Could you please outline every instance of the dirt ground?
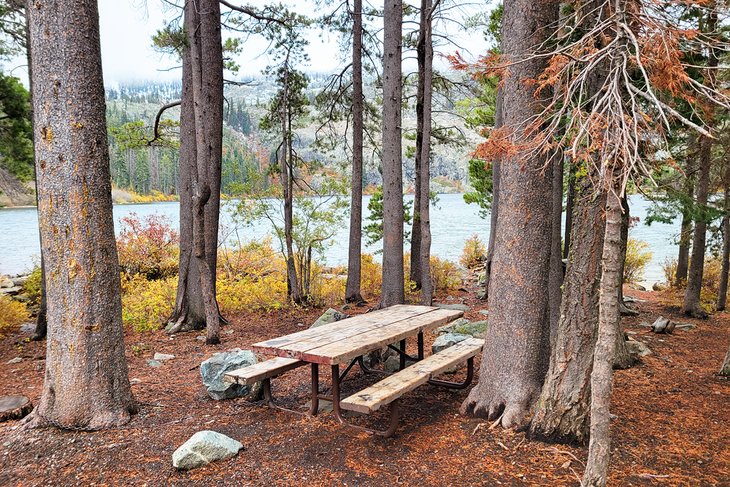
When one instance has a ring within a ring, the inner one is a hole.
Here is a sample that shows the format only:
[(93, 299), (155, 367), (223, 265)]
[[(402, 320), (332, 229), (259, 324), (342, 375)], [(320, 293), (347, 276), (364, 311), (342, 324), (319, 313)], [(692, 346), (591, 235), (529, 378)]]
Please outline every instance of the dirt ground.
[[(0, 424), (0, 485), (456, 485), (578, 485), (588, 448), (547, 444), (527, 439), (524, 433), (491, 428), (484, 420), (460, 416), (458, 409), (468, 391), (452, 391), (425, 385), (403, 398), (401, 427), (392, 439), (376, 438), (338, 424), (330, 413), (311, 418), (253, 405), (241, 399), (214, 402), (207, 395), (200, 381), (199, 363), (215, 352), (237, 347), (244, 348), (256, 341), (299, 330), (313, 322), (322, 310), (316, 309), (232, 316), (219, 346), (207, 346), (192, 333), (168, 337), (163, 332), (125, 335), (133, 391), (140, 404), (140, 413), (124, 428), (95, 432), (68, 432), (50, 429), (19, 432), (19, 421)], [(612, 411), (614, 415), (610, 485), (730, 485), (730, 382), (716, 375), (730, 342), (730, 313), (718, 313), (705, 321), (683, 319), (668, 296), (627, 290), (627, 294), (649, 301), (638, 304), (641, 316), (624, 320), (627, 331), (648, 345), (654, 353), (633, 368), (616, 372)], [(27, 335), (19, 332), (0, 340), (0, 394), (24, 394), (37, 404), (42, 386), (45, 343), (27, 342)], [(177, 471), (171, 465), (172, 452), (198, 430), (211, 429), (240, 440), (245, 448), (234, 458), (188, 472)], [(274, 381), (274, 394), (290, 407), (305, 407), (309, 385), (308, 369), (300, 368)], [(659, 315), (697, 324), (697, 329), (656, 336), (638, 324), (652, 321)], [(345, 391), (355, 391), (371, 380), (356, 369), (343, 385)], [(485, 306), (463, 293), (455, 299), (473, 306), (466, 316), (473, 319), (483, 318), (477, 311)], [(155, 352), (172, 353), (177, 357), (156, 369), (146, 364)], [(385, 419), (384, 415), (356, 420), (372, 426)], [(22, 357), (21, 363), (7, 364), (14, 357)], [(329, 382), (325, 371), (321, 386)]]

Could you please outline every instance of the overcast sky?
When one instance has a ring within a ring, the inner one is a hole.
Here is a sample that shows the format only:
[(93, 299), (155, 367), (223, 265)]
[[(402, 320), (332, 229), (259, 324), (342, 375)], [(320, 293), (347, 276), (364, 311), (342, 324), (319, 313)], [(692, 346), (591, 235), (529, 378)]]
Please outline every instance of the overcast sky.
[[(177, 61), (153, 50), (151, 40), (153, 34), (167, 22), (179, 15), (179, 11), (166, 5), (162, 0), (99, 0), (102, 57), (105, 83), (109, 86), (128, 81), (161, 81), (176, 80), (180, 78), (180, 70), (175, 68)], [(311, 60), (308, 66), (303, 67), (306, 71), (333, 72), (341, 65), (337, 36), (313, 30), (308, 36), (310, 43), (308, 50)], [(266, 54), (267, 42), (251, 37), (245, 43), (243, 53), (237, 60), (241, 67), (239, 77), (261, 74), (262, 69), (271, 61)], [(487, 47), (480, 32), (466, 33), (455, 24), (442, 27), (447, 29), (447, 36), (474, 54), (482, 53)], [(290, 0), (285, 2), (300, 13), (313, 15), (317, 10), (311, 0)], [(26, 78), (25, 59), (19, 58), (5, 63), (5, 70), (18, 77)], [(261, 0), (247, 1), (241, 0), (241, 4), (262, 5), (273, 1)], [(483, 5), (469, 5), (467, 14), (488, 8)], [(450, 47), (444, 50), (452, 53), (457, 47)], [(436, 59), (436, 64), (443, 66), (445, 61)], [(464, 14), (452, 12), (452, 16), (460, 17)]]

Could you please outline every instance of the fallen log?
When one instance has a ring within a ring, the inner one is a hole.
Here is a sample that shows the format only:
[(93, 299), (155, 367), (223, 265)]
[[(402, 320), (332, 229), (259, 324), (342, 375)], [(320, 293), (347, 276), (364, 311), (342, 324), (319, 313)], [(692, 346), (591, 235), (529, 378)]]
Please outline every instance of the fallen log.
[(660, 334), (671, 334), (675, 328), (675, 324), (668, 319), (664, 318), (665, 317), (660, 316), (651, 326), (653, 332)]
[(14, 395), (12, 396), (0, 396), (0, 422), (16, 419), (21, 419), (31, 412), (33, 408), (32, 404), (26, 396)]

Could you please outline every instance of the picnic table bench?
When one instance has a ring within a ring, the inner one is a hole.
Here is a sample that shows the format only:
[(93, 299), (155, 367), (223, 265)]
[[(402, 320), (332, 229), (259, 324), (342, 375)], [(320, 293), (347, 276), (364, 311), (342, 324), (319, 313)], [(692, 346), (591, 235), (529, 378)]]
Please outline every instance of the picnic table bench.
[[(473, 379), (473, 358), (483, 348), (484, 340), (471, 338), (426, 358), (424, 354), (424, 332), (448, 323), (462, 316), (463, 311), (443, 309), (427, 306), (397, 305), (391, 307), (356, 316), (329, 324), (256, 343), (252, 347), (255, 351), (276, 356), (272, 359), (224, 374), (226, 381), (242, 384), (251, 384), (258, 381), (262, 382), (265, 399), (270, 406), (282, 408), (274, 402), (271, 387), (271, 379), (306, 364), (311, 366), (311, 401), (309, 413), (313, 416), (318, 413), (320, 399), (331, 401), (336, 419), (359, 429), (389, 437), (395, 432), (399, 420), (398, 401), (401, 396), (426, 383), (457, 389), (467, 387)], [(357, 393), (341, 398), (341, 382), (357, 363), (365, 373), (378, 372), (365, 365), (363, 355), (387, 346), (399, 353), (399, 371)], [(350, 424), (342, 415), (342, 409), (367, 414), (374, 412), (387, 404), (391, 404), (389, 428), (382, 430), (374, 430)], [(465, 361), (467, 365), (467, 377), (463, 382), (457, 383), (435, 379), (439, 374), (451, 370)], [(319, 365), (329, 366), (331, 370), (331, 396), (320, 394), (319, 381)], [(417, 341), (417, 357), (411, 357), (406, 352), (406, 340), (414, 337)], [(406, 358), (416, 362), (406, 368)]]

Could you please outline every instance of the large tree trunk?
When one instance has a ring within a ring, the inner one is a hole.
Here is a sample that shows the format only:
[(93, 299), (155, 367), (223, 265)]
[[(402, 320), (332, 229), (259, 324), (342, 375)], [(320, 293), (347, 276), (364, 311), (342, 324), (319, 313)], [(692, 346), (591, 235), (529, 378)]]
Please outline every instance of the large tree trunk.
[(29, 426), (53, 425), (64, 428), (99, 429), (127, 423), (136, 408), (129, 384), (123, 337), (118, 260), (114, 232), (105, 113), (105, 96), (102, 76), (97, 2), (92, 0), (74, 0), (70, 1), (36, 0), (28, 10), (31, 34), (36, 172), (38, 186), (39, 220), (47, 282), (48, 316), (48, 332), (45, 375), (41, 399), (30, 420)]
[[(620, 318), (619, 303), (616, 298), (621, 277), (621, 261), (620, 257), (622, 214), (621, 187), (617, 184), (612, 184), (607, 197), (605, 217), (605, 235), (602, 256), (602, 272), (600, 288), (598, 331), (591, 375), (591, 404), (589, 454), (582, 482), (582, 486), (605, 486), (610, 456), (610, 408), (613, 366)], [(618, 179), (615, 169), (611, 177)]]
[[(497, 231), (497, 222), (499, 209), (500, 183), (500, 162), (496, 157), (492, 162), (492, 200), (490, 212), (490, 230), (487, 251), (487, 259), (485, 263), (484, 299), (488, 299), (489, 284), (494, 253), (494, 248)], [(495, 120), (494, 127), (498, 128), (502, 126), (502, 115), (503, 111), (502, 106), (502, 88), (497, 88), (495, 108)]]
[(362, 38), (363, 34), (362, 15), (362, 0), (354, 0), (352, 13), (353, 21), (352, 81), (353, 85), (352, 113), (353, 133), (353, 145), (350, 222), (348, 256), (348, 268), (345, 297), (347, 303), (361, 303), (365, 301), (361, 294), (361, 261), (362, 239), (362, 213), (363, 147), (363, 112), (364, 106), (362, 64)]
[[(176, 306), (170, 321), (175, 322), (169, 332), (207, 327), (207, 343), (217, 343), (221, 318), (215, 298), (215, 291), (222, 150), (223, 83), (222, 74), (222, 49), (218, 3), (208, 0), (201, 2), (188, 2), (185, 7), (185, 18), (188, 41), (183, 57), (183, 101), (181, 110), (181, 237), (180, 273)], [(190, 191), (184, 198), (182, 193)], [(186, 136), (194, 139), (185, 141)]]
[[(433, 285), (430, 269), (430, 252), (431, 242), (430, 219), (430, 154), (431, 146), (433, 57), (432, 30), (432, 12), (433, 4), (432, 0), (422, 0), (421, 4), (419, 36), (417, 46), (417, 53), (419, 68), (419, 74), (417, 100), (417, 110), (416, 168), (419, 184), (416, 190), (419, 197), (418, 207), (414, 205), (414, 230), (418, 225), (419, 231), (419, 247), (412, 247), (412, 252), (418, 252), (418, 272), (416, 284), (421, 288), (421, 303), (427, 305), (432, 304), (433, 294)], [(417, 213), (418, 221), (415, 217)]]
[[(635, 316), (639, 314), (636, 310), (630, 308), (624, 303), (623, 290), (625, 264), (628, 245), (628, 236), (630, 224), (630, 208), (626, 194), (621, 199), (622, 210), (619, 255), (619, 268), (617, 288), (617, 299), (620, 315)], [(619, 319), (617, 338), (615, 349), (615, 356), (613, 365), (615, 369), (625, 369), (631, 367), (635, 362), (635, 358), (631, 355), (627, 346), (622, 326)]]
[(580, 189), (576, 191), (571, 240), (575, 243), (570, 248), (560, 319), (556, 339), (552, 348), (549, 370), (530, 426), (530, 434), (538, 438), (567, 443), (584, 443), (588, 440), (590, 407), (590, 380), (598, 319), (599, 286), (601, 275), (601, 257), (603, 250), (605, 192), (593, 188), (588, 177), (583, 177), (579, 185)]
[[(489, 291), (490, 324), (483, 353), (479, 382), (462, 405), (462, 411), (492, 418), (501, 417), (501, 424), (506, 427), (521, 425), (540, 393), (549, 358), (549, 301), (548, 284), (552, 236), (552, 169), (544, 170), (546, 161), (540, 157), (520, 154), (503, 160), (500, 171), (500, 202)], [(508, 58), (521, 59), (544, 40), (548, 33), (546, 27), (555, 21), (558, 15), (558, 2), (533, 2), (526, 0), (509, 0), (504, 3), (503, 51)], [(504, 79), (503, 104), (509, 108), (504, 115), (504, 126), (516, 128), (539, 113), (541, 104), (521, 80), (536, 78), (546, 68), (544, 59), (534, 57), (512, 67), (511, 76)]]
[(682, 309), (685, 314), (691, 316), (699, 318), (706, 318), (707, 314), (700, 304), (700, 295), (703, 277), (706, 239), (706, 230), (707, 224), (704, 210), (707, 204), (708, 198), (711, 164), (712, 139), (701, 134), (699, 142), (699, 173), (696, 188), (695, 202), (700, 210), (700, 214), (695, 220), (689, 271)]
[(402, 170), (401, 125), (402, 90), (401, 67), (402, 37), (402, 0), (386, 0), (384, 8), (383, 115), (383, 266), (381, 301), (381, 308), (404, 302), (403, 223), (403, 193)]

